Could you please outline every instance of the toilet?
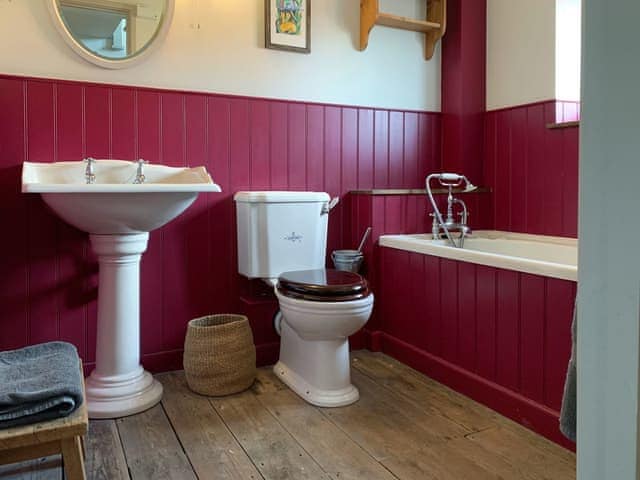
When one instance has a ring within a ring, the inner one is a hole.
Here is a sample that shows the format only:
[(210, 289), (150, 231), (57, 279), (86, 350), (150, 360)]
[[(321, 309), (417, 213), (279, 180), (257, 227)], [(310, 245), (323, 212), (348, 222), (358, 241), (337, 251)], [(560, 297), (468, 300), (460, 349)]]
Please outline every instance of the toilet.
[(348, 337), (363, 327), (370, 317), (375, 299), (366, 280), (358, 274), (325, 268), (328, 219), (330, 212), (330, 196), (322, 192), (297, 192), (237, 192), (233, 199), (236, 201), (239, 273), (250, 279), (262, 279), (273, 287), (281, 309), (277, 317), (281, 339), (279, 360), (274, 367), (275, 374), (297, 394), (311, 404), (324, 407), (335, 407), (348, 405), (358, 400), (360, 392), (351, 384)]

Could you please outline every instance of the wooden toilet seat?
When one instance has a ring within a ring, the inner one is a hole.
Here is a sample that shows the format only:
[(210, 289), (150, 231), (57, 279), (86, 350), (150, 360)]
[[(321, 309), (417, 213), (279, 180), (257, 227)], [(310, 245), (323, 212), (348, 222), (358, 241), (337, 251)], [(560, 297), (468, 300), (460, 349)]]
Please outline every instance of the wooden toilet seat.
[(282, 273), (279, 278), (278, 287), (279, 293), (290, 298), (316, 302), (343, 302), (357, 300), (367, 297), (371, 293), (367, 280), (355, 273), (330, 269), (294, 271)]

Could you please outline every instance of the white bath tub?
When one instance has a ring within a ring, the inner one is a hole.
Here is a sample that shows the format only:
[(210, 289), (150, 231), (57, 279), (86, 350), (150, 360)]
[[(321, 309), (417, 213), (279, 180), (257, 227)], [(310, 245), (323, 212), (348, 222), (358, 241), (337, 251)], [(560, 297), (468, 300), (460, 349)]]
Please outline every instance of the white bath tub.
[(483, 265), (573, 281), (577, 281), (577, 240), (568, 238), (495, 231), (475, 231), (473, 235), (466, 238), (463, 249), (455, 248), (443, 240), (433, 241), (431, 234), (401, 235), (385, 235), (380, 237), (380, 245), (397, 249), (441, 257)]

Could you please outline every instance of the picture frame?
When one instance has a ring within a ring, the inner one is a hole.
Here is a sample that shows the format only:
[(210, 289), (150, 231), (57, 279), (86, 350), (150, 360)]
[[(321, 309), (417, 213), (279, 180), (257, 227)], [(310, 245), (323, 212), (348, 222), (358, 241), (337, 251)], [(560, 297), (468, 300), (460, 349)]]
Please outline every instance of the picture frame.
[(265, 48), (310, 54), (311, 50), (311, 0), (265, 0)]

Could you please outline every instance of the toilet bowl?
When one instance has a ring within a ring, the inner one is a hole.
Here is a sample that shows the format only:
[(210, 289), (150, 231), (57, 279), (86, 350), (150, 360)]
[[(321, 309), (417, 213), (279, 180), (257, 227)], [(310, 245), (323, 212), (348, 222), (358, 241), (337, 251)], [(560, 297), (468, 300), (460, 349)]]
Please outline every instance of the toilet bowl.
[(351, 384), (348, 337), (362, 328), (368, 320), (372, 311), (374, 298), (365, 279), (355, 273), (321, 269), (316, 270), (287, 272), (280, 276), (276, 292), (282, 314), (280, 355), (278, 363), (274, 367), (275, 374), (296, 393), (311, 404), (324, 407), (335, 407), (348, 405), (358, 400), (360, 392)]

